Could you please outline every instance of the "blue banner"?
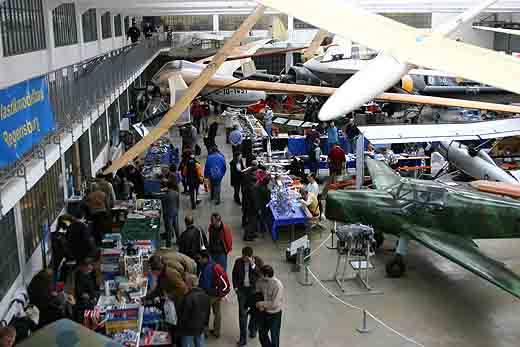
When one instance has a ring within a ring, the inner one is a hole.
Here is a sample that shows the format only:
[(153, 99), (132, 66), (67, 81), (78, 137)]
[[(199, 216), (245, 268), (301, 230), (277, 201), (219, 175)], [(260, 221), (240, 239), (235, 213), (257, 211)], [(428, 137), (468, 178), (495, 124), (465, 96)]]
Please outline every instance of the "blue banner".
[(55, 126), (53, 112), (50, 103), (48, 81), (46, 77), (34, 79), (20, 83), (16, 85), (0, 91), (0, 168), (13, 162), (22, 157), (24, 153), (40, 142), (45, 135), (54, 130)]

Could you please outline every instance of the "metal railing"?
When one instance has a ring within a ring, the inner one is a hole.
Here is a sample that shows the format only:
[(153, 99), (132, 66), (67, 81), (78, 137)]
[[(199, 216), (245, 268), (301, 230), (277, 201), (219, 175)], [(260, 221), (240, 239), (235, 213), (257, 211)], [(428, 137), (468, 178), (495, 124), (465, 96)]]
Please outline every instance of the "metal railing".
[(121, 94), (124, 82), (129, 80), (148, 61), (163, 48), (168, 47), (168, 43), (155, 38), (142, 41), (137, 44), (129, 45), (89, 59), (85, 61), (67, 66), (47, 73), (39, 77), (48, 77), (49, 83), (49, 93), (55, 121), (55, 130), (44, 138), (41, 142), (26, 153), (18, 160), (10, 165), (0, 169), (0, 189), (8, 178), (15, 176), (26, 176), (26, 163), (36, 158), (45, 160), (45, 146), (53, 142), (58, 145), (63, 133), (71, 133), (75, 125), (83, 122), (84, 117), (88, 117), (103, 104), (103, 109), (108, 109), (106, 102), (107, 96)]

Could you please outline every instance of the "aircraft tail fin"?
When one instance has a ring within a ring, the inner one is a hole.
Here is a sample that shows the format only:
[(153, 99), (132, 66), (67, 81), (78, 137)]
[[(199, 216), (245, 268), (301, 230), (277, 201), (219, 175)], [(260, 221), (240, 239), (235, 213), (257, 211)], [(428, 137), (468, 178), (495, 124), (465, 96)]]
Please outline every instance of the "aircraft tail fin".
[(280, 41), (287, 41), (289, 37), (288, 32), (286, 27), (279, 16), (274, 16), (273, 19), (271, 34), (273, 39)]
[[(178, 100), (181, 99), (184, 94), (188, 89), (188, 87), (185, 81), (182, 77), (180, 73), (175, 73), (168, 79), (170, 94), (170, 107), (173, 107)], [(181, 125), (190, 122), (190, 116), (191, 118), (190, 110), (189, 106), (175, 122), (174, 125)]]
[(472, 20), (478, 16), (482, 12), (497, 2), (499, 0), (486, 0), (474, 7), (469, 9), (465, 12), (455, 17), (449, 21), (438, 26), (433, 29), (434, 32), (442, 35), (447, 36), (459, 29), (462, 25)]

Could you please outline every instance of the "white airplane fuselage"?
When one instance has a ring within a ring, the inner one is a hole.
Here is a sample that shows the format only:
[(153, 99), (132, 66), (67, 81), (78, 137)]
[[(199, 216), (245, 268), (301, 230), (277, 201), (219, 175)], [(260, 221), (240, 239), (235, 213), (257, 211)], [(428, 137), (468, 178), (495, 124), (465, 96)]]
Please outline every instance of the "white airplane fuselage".
[[(257, 103), (262, 100), (266, 100), (266, 93), (262, 91), (258, 91), (234, 89), (231, 85), (230, 88), (217, 88), (205, 87), (200, 94), (206, 96), (206, 98), (215, 102), (234, 107), (246, 107)], [(167, 64), (170, 66), (164, 73), (169, 79), (173, 74), (177, 74), (189, 85), (197, 79), (205, 68), (207, 65), (181, 60), (183, 61), (174, 61)], [(212, 78), (213, 79), (237, 80), (238, 79), (218, 71)], [(164, 83), (165, 81), (159, 77)]]

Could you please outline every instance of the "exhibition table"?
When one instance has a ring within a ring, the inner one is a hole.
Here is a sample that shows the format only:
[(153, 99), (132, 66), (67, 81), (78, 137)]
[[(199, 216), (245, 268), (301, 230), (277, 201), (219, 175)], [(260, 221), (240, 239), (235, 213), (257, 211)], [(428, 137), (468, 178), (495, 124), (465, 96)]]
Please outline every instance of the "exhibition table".
[(286, 214), (280, 215), (276, 209), (273, 202), (269, 202), (269, 206), (273, 217), (273, 221), (271, 229), (271, 233), (273, 241), (278, 240), (278, 233), (277, 229), (279, 226), (288, 225), (291, 227), (291, 240), (294, 239), (294, 226), (298, 224), (306, 224), (311, 218), (310, 214), (305, 206), (300, 206), (300, 204), (293, 202), (293, 209)]

